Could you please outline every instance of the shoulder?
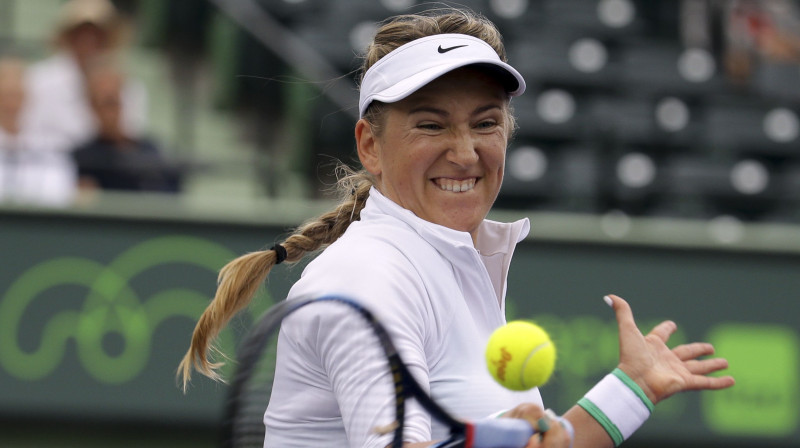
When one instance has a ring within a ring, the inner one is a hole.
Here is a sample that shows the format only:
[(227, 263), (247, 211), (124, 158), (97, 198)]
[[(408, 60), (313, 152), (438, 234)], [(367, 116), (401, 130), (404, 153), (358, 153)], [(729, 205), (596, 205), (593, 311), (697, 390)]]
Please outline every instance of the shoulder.
[(390, 217), (383, 219), (374, 219), (354, 222), (341, 238), (327, 248), (315, 261), (324, 267), (358, 274), (343, 273), (342, 275), (357, 275), (361, 276), (372, 275), (379, 277), (391, 276), (390, 280), (394, 283), (401, 281), (419, 281), (420, 277), (419, 272), (442, 268), (449, 266), (434, 247), (432, 246), (413, 229), (404, 223)]
[(107, 151), (103, 149), (102, 143), (96, 139), (92, 139), (81, 144), (75, 147), (72, 152), (73, 157), (77, 162), (95, 159), (106, 155)]
[(41, 88), (54, 87), (66, 83), (75, 82), (79, 80), (80, 76), (74, 64), (69, 60), (67, 56), (61, 54), (57, 54), (31, 64), (26, 72), (26, 76), (32, 88)]
[[(334, 284), (340, 284), (347, 285), (355, 283), (363, 285), (371, 280), (389, 283), (407, 282), (409, 276), (414, 277), (415, 267), (399, 243), (407, 238), (398, 237), (397, 239), (376, 232), (351, 228), (338, 240), (327, 248), (309, 264), (303, 273), (303, 277), (312, 276), (316, 278), (324, 278)], [(354, 223), (354, 227), (361, 227)]]
[(401, 228), (379, 226), (369, 223), (355, 222), (342, 237), (326, 249), (306, 267), (300, 279), (292, 289), (293, 295), (318, 295), (341, 294), (363, 302), (378, 302), (381, 307), (408, 306), (426, 308), (425, 304), (429, 299), (426, 287), (417, 258), (427, 257), (419, 252), (425, 250), (418, 237)]

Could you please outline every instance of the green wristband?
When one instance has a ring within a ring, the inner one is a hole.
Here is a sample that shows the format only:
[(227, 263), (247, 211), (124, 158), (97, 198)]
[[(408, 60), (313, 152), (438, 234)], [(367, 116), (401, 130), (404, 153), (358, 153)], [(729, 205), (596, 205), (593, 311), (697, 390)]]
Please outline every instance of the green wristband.
[(650, 417), (654, 406), (642, 390), (629, 376), (619, 369), (615, 369), (594, 386), (577, 404), (589, 413), (608, 434), (616, 447), (626, 440)]
[(618, 378), (628, 387), (634, 392), (648, 409), (652, 413), (654, 409), (654, 405), (650, 399), (646, 395), (639, 385), (628, 376), (625, 372), (618, 368), (615, 368), (611, 373)]
[(605, 430), (614, 442), (615, 447), (619, 446), (624, 440), (624, 436), (612, 420), (608, 418), (604, 412), (591, 401), (585, 397), (584, 397), (579, 400), (577, 404), (587, 411)]

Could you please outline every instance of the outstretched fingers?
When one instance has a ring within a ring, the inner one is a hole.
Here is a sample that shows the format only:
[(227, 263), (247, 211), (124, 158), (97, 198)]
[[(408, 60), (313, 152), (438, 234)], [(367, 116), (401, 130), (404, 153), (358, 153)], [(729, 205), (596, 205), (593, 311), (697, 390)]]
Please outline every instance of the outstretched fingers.
[(681, 360), (688, 371), (696, 377), (689, 382), (690, 386), (697, 385), (692, 389), (718, 389), (730, 387), (735, 383), (731, 376), (709, 377), (707, 375), (729, 368), (729, 362), (723, 358), (718, 358), (698, 359), (698, 358), (715, 354), (713, 344), (697, 342), (678, 346), (671, 351)]
[(685, 362), (685, 366), (689, 372), (695, 375), (707, 375), (728, 368), (728, 361), (722, 358), (711, 358), (713, 359), (695, 360), (690, 360)]
[(695, 342), (697, 343), (692, 343), (680, 345), (672, 349), (673, 352), (680, 360), (685, 361), (692, 360), (704, 356), (708, 356), (714, 354), (714, 348), (712, 344), (701, 342)]
[(604, 297), (605, 302), (614, 310), (620, 330), (627, 329), (637, 329), (630, 305), (622, 298), (613, 294), (605, 295)]
[(624, 352), (629, 351), (635, 352), (640, 351), (642, 347), (638, 347), (644, 342), (643, 336), (638, 327), (635, 321), (632, 310), (628, 302), (615, 294), (610, 294), (603, 297), (605, 301), (614, 311), (618, 326), (620, 347), (622, 356), (624, 357)]
[(665, 343), (669, 340), (670, 336), (677, 330), (677, 325), (672, 321), (668, 320), (660, 323), (652, 329), (648, 335), (656, 337)]
[[(708, 376), (704, 374), (698, 374), (691, 377), (686, 383), (683, 390), (714, 390), (725, 389), (734, 385), (736, 380), (731, 376)], [(716, 369), (713, 371), (720, 370), (721, 369)]]
[(667, 320), (657, 325), (645, 337), (638, 329), (634, 320), (632, 310), (626, 301), (615, 295), (609, 295), (603, 298), (614, 310), (619, 327), (620, 359), (619, 367), (632, 379), (637, 383), (652, 402), (656, 403), (678, 392), (685, 390), (718, 389), (729, 387), (734, 384), (731, 377), (714, 377), (706, 375), (727, 368), (727, 362), (723, 359), (701, 359), (714, 353), (713, 345), (705, 343), (689, 343), (670, 349), (666, 344), (678, 327), (674, 322)]

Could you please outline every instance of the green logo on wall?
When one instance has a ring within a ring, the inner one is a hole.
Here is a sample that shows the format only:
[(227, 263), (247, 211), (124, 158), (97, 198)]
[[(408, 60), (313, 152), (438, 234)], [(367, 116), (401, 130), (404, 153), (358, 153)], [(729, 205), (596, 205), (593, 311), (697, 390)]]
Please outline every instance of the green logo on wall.
[(798, 365), (800, 358), (800, 346), (797, 335), (792, 329), (776, 325), (736, 324), (725, 324), (717, 327), (709, 334), (709, 341), (715, 346), (717, 355), (727, 358), (730, 366), (726, 373), (736, 378), (737, 383), (733, 388), (704, 395), (703, 407), (710, 427), (720, 433), (732, 435), (784, 436), (798, 429), (798, 414), (797, 403), (800, 398), (800, 369)]
[[(144, 368), (150, 356), (153, 332), (167, 319), (177, 316), (196, 320), (209, 302), (208, 292), (200, 292), (184, 287), (161, 290), (146, 298), (140, 297), (131, 285), (131, 280), (144, 271), (169, 263), (187, 264), (216, 272), (224, 262), (235, 257), (232, 252), (218, 244), (204, 239), (182, 236), (168, 236), (149, 240), (130, 248), (107, 265), (83, 258), (63, 257), (45, 261), (27, 270), (11, 285), (0, 303), (0, 365), (13, 376), (23, 380), (32, 381), (47, 377), (62, 362), (69, 339), (74, 339), (81, 365), (95, 379), (108, 383), (124, 383), (137, 376)], [(25, 350), (19, 345), (20, 329), (24, 327), (24, 314), (37, 298), (50, 289), (64, 286), (85, 287), (86, 293), (82, 309), (63, 311), (51, 317), (42, 328), (40, 343), (34, 350)], [(109, 334), (120, 335), (125, 344), (119, 353), (109, 354), (103, 347), (103, 338)], [(233, 343), (233, 336), (223, 332), (220, 343), (229, 350)]]

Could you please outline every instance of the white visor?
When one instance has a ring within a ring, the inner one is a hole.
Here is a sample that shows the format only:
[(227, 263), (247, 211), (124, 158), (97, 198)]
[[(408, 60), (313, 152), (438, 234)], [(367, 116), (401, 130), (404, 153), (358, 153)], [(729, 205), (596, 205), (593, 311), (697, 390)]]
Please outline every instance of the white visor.
[(526, 85), (520, 73), (508, 64), (500, 60), (499, 56), (491, 46), (482, 40), (471, 36), (460, 34), (438, 34), (414, 40), (401, 46), (387, 54), (366, 71), (360, 88), (359, 111), (362, 118), (372, 101), (391, 103), (402, 100), (438, 77), (455, 69), (469, 65), (480, 64), (496, 70), (502, 77), (510, 97), (521, 95), (525, 90)]

